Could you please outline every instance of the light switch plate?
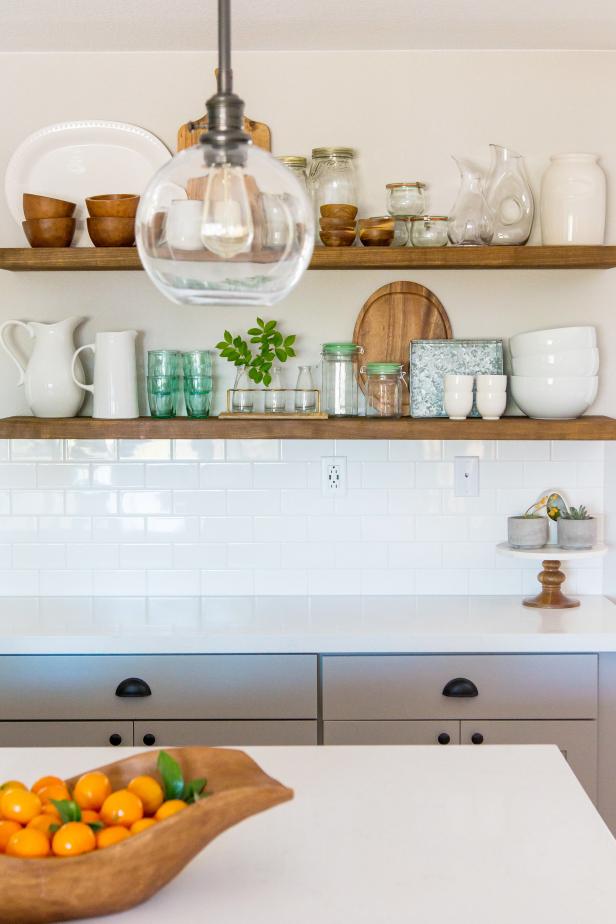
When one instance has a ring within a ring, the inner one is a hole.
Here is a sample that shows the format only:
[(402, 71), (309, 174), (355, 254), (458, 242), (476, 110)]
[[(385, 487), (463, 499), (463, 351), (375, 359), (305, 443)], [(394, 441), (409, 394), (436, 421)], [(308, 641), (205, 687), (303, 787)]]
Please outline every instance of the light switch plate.
[(456, 497), (470, 498), (479, 496), (479, 457), (473, 456), (456, 456), (454, 462), (454, 493)]

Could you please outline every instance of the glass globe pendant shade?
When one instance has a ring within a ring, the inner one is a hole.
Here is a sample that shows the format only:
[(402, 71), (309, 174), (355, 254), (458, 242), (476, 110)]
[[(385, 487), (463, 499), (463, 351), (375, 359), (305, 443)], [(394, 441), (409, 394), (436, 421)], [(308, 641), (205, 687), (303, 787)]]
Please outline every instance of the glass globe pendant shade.
[(305, 191), (293, 173), (270, 154), (249, 142), (240, 146), (241, 154), (221, 162), (220, 151), (202, 140), (199, 144), (180, 152), (153, 177), (141, 199), (136, 220), (136, 237), (139, 256), (147, 274), (160, 291), (178, 304), (263, 306), (274, 304), (290, 293), (308, 265), (314, 244), (314, 229), (312, 208)]

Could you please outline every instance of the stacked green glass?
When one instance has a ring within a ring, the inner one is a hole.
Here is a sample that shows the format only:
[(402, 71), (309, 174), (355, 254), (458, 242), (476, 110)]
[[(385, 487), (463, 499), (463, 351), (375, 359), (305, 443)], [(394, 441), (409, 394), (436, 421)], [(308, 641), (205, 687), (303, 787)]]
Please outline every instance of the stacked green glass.
[(209, 418), (212, 396), (212, 357), (210, 351), (200, 350), (183, 353), (184, 393), (187, 416), (194, 418)]
[(147, 394), (151, 417), (166, 419), (174, 418), (177, 414), (180, 392), (180, 352), (170, 350), (148, 351)]

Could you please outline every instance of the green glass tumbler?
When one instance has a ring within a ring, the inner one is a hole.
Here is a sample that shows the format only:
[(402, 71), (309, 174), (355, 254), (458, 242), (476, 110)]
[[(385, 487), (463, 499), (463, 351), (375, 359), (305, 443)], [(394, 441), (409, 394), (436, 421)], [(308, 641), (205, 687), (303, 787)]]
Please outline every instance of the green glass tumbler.
[(187, 416), (194, 418), (205, 418), (209, 417), (211, 405), (212, 393), (212, 380), (211, 376), (184, 376), (184, 393)]
[(175, 417), (177, 413), (180, 391), (180, 380), (178, 376), (147, 376), (147, 392), (150, 411), (152, 417), (166, 419)]
[(210, 351), (204, 350), (195, 350), (190, 352), (186, 352), (182, 354), (184, 376), (193, 377), (207, 376), (211, 377), (212, 373), (212, 355)]
[(153, 351), (148, 351), (148, 377), (178, 377), (181, 373), (181, 352), (172, 350), (157, 350)]

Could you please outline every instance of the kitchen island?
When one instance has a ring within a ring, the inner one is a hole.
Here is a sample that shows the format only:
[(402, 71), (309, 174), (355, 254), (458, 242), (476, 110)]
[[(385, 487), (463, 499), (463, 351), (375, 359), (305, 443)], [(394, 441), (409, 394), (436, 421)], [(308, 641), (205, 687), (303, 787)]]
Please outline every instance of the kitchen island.
[[(268, 773), (295, 789), (295, 800), (239, 824), (208, 846), (175, 880), (144, 905), (118, 915), (97, 919), (121, 924), (152, 924), (174, 920), (189, 924), (342, 924), (404, 924), (413, 921), (435, 924), (612, 924), (616, 905), (616, 843), (555, 746), (496, 746), (483, 748), (383, 747), (248, 748), (248, 752)], [(6, 749), (0, 752), (2, 778), (24, 778), (29, 782), (46, 772), (66, 777), (109, 761), (106, 749)]]

